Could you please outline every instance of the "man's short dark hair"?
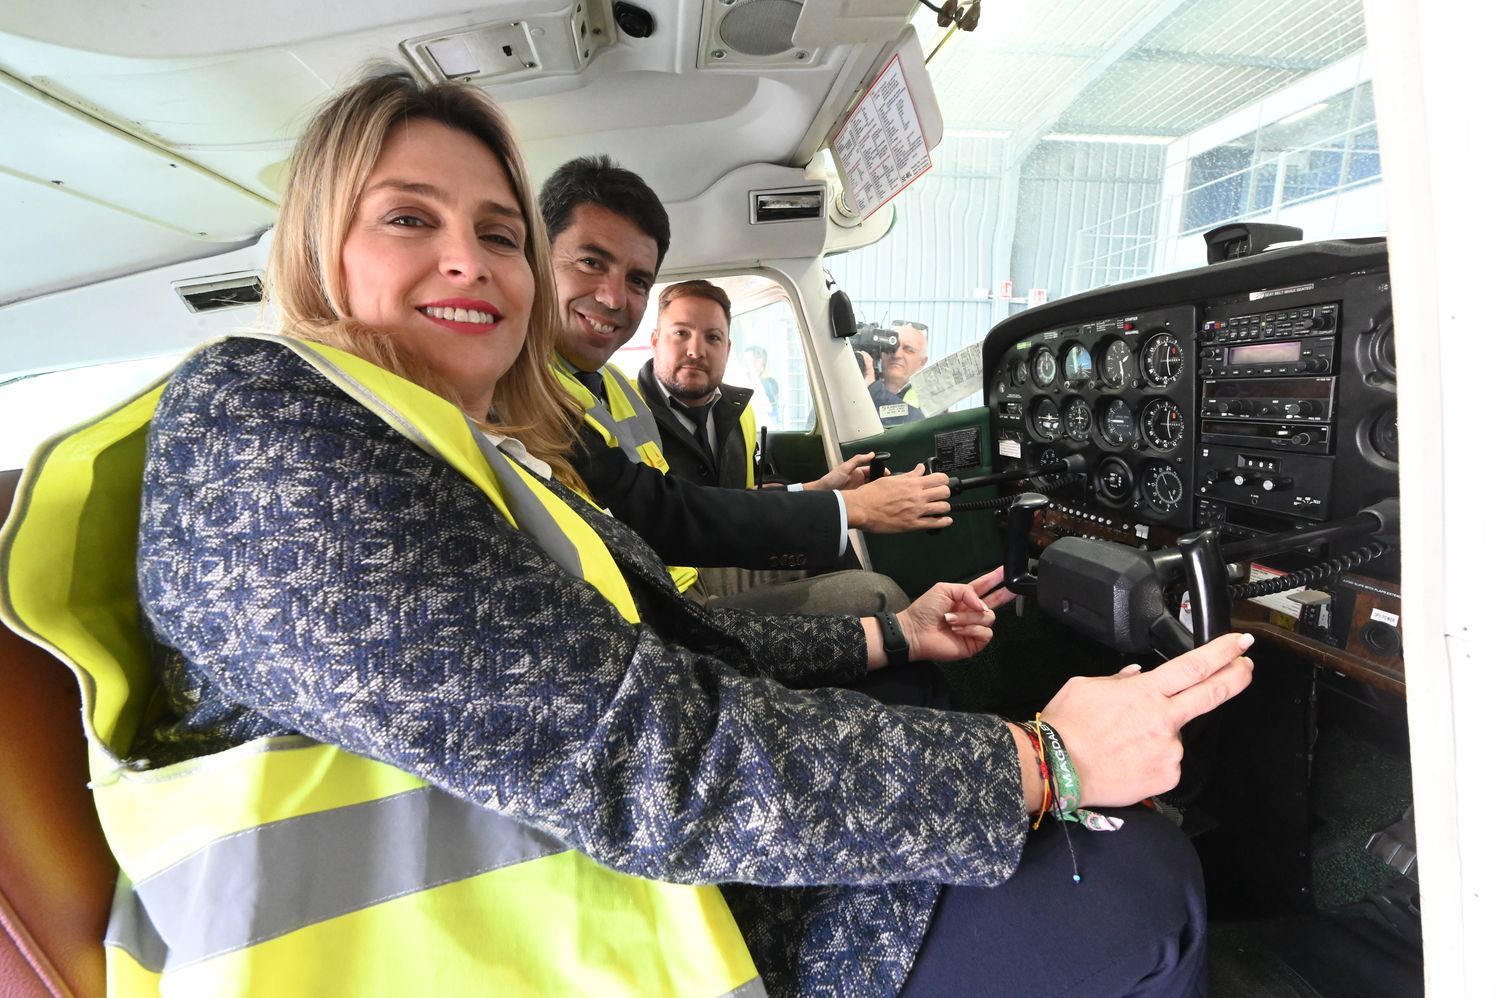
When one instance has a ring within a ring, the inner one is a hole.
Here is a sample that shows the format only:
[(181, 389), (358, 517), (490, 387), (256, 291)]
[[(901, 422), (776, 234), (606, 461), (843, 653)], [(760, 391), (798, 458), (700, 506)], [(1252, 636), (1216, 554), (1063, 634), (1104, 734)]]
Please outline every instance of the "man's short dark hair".
[(560, 166), (543, 184), (539, 197), (540, 207), (550, 238), (554, 239), (571, 224), (574, 211), (580, 205), (593, 204), (622, 216), (655, 241), (658, 247), (657, 269), (659, 270), (670, 243), (670, 225), (668, 215), (659, 198), (640, 176), (619, 166), (608, 155), (576, 158)]

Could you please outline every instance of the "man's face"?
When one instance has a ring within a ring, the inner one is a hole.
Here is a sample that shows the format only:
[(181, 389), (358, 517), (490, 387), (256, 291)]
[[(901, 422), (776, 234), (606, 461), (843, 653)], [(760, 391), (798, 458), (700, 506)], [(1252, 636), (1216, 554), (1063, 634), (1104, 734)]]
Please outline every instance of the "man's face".
[(634, 335), (642, 317), (656, 272), (658, 248), (655, 240), (622, 216), (592, 203), (575, 206), (568, 226), (553, 239), (552, 262), (563, 317), (558, 351), (581, 370), (596, 371)]
[(651, 337), (655, 373), (673, 396), (687, 404), (701, 403), (721, 384), (729, 353), (728, 318), (719, 303), (707, 298), (683, 296), (675, 299), (659, 311), (657, 326)]
[(921, 370), (927, 361), (927, 345), (925, 333), (909, 325), (899, 325), (894, 330), (898, 335), (899, 343), (894, 353), (886, 356), (883, 361), (882, 373), (888, 388), (896, 390), (906, 385), (914, 374)]

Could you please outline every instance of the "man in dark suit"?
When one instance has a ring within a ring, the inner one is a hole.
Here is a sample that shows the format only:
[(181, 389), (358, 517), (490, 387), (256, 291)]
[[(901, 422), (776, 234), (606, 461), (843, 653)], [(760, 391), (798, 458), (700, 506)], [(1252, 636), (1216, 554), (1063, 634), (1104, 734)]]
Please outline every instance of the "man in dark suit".
[[(754, 391), (722, 382), (730, 351), (731, 302), (725, 290), (706, 280), (692, 280), (667, 286), (659, 295), (656, 326), (651, 335), (653, 357), (642, 366), (635, 383), (655, 419), (671, 477), (680, 477), (701, 485), (728, 488), (757, 488), (754, 463), (758, 423), (750, 404)], [(765, 571), (731, 567), (705, 567), (699, 571), (702, 588), (712, 596), (723, 598), (801, 579), (809, 574), (800, 570)], [(849, 488), (851, 484), (837, 470), (818, 482), (790, 486), (791, 490)]]
[[(669, 564), (764, 569), (835, 569), (847, 552), (847, 527), (890, 533), (949, 526), (946, 477), (939, 475), (893, 475), (853, 492), (698, 488), (683, 478), (665, 475), (649, 458), (650, 441), (632, 448), (619, 445), (623, 436), (586, 430), (571, 459), (596, 500), (643, 536)], [(639, 430), (630, 416), (648, 412), (637, 391), (606, 362), (639, 326), (651, 286), (669, 245), (670, 227), (664, 207), (641, 178), (603, 157), (572, 160), (554, 173), (542, 187), (540, 202), (553, 244), (553, 266), (563, 323), (558, 346), (559, 375), (572, 390), (592, 392), (602, 420), (614, 415), (622, 429)], [(777, 604), (775, 608), (813, 611), (811, 603), (793, 607)], [(857, 461), (840, 466), (847, 478)]]
[(654, 356), (640, 370), (636, 384), (655, 417), (671, 472), (700, 484), (731, 488), (755, 487), (753, 458), (758, 427), (750, 403), (753, 391), (722, 383), (729, 355), (730, 298), (721, 288), (703, 279), (670, 285), (659, 295), (657, 324), (650, 337)]

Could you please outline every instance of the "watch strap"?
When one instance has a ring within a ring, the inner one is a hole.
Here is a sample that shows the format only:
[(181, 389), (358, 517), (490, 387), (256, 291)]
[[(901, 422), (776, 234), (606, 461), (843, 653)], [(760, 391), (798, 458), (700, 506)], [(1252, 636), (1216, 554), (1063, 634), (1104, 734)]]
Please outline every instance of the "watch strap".
[(889, 665), (894, 666), (906, 665), (909, 660), (909, 646), (896, 614), (889, 612), (882, 612), (876, 615), (880, 625), (884, 647)]

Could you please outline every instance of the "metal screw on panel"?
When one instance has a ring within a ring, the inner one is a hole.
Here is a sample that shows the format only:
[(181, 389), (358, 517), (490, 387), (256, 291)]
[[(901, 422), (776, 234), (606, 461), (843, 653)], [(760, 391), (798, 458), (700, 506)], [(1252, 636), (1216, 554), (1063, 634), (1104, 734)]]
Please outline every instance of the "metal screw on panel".
[(725, 58), (726, 54), (723, 50), (716, 49), (711, 52), (711, 56), (716, 59), (721, 59)]

